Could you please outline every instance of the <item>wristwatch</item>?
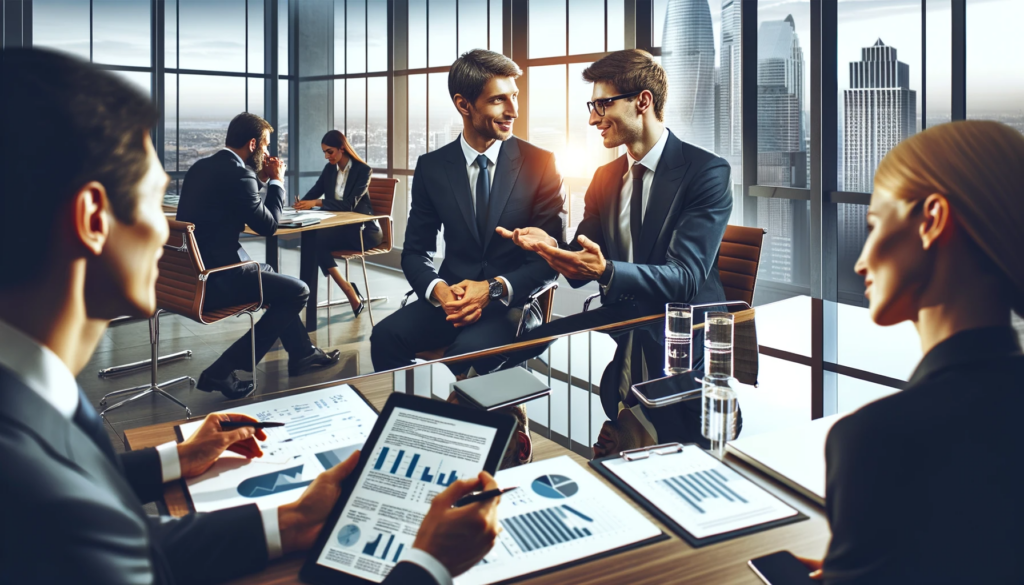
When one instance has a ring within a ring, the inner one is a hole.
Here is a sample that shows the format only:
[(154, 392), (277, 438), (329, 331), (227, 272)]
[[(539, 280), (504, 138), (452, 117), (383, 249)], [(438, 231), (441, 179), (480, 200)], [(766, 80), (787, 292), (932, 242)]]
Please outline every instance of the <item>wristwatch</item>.
[(500, 299), (504, 294), (504, 288), (501, 282), (495, 279), (488, 279), (489, 293), (489, 298), (495, 300)]

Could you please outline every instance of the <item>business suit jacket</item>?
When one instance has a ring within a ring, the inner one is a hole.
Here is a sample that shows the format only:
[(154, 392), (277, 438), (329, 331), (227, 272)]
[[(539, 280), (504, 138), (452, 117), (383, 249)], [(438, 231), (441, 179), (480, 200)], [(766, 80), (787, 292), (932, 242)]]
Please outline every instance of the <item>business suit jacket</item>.
[[(110, 457), (90, 437), (4, 368), (0, 370), (0, 495), (5, 505), (0, 524), (0, 581), (7, 583), (66, 583), (115, 585), (124, 583), (191, 584), (218, 583), (263, 569), (268, 559), (261, 514), (255, 504), (208, 513), (194, 514), (179, 518), (147, 516), (141, 505), (163, 496), (160, 456), (151, 448)], [(410, 563), (399, 563), (383, 583), (435, 583), (423, 569)]]
[[(576, 234), (585, 236), (599, 245), (606, 260), (614, 263), (614, 275), (607, 292), (602, 291), (602, 306), (622, 301), (635, 301), (653, 312), (662, 312), (667, 301), (699, 304), (726, 300), (717, 269), (717, 256), (732, 207), (729, 163), (715, 154), (684, 142), (666, 129), (669, 134), (652, 183), (639, 241), (633, 243), (633, 262), (621, 256), (617, 240), (621, 190), (624, 178), (629, 172), (629, 160), (626, 154), (597, 169), (585, 197), (585, 212)], [(570, 285), (577, 289), (588, 281), (569, 280)], [(578, 251), (582, 247), (575, 239), (569, 246)]]
[(921, 361), (904, 390), (872, 403), (836, 422), (826, 441), (826, 509), (833, 536), (823, 565), (826, 583), (1023, 583), (1024, 575), (1024, 474), (1021, 470), (1024, 437), (1019, 426), (1020, 413), (1024, 411), (1024, 360), (1015, 330), (1008, 327), (964, 331), (935, 346)]
[[(406, 277), (419, 297), (426, 300), (427, 286), (438, 277), (452, 285), (466, 279), (479, 281), (502, 276), (511, 284), (514, 293), (509, 305), (517, 305), (556, 277), (556, 273), (536, 254), (527, 252), (495, 233), (495, 228), (500, 226), (510, 230), (525, 227), (537, 227), (561, 241), (564, 227), (564, 197), (561, 178), (556, 169), (553, 154), (513, 136), (501, 145), (490, 191), (487, 231), (478, 235), (465, 158), (459, 140), (419, 157), (412, 185), (412, 199), (402, 255), (402, 267)], [(446, 246), (444, 260), (436, 270), (433, 264), (437, 234), (443, 225)]]
[[(369, 194), (369, 183), (372, 169), (366, 164), (352, 159), (352, 165), (347, 176), (343, 191), (343, 196), (340, 201), (335, 198), (335, 188), (337, 181), (338, 171), (337, 166), (330, 163), (326, 164), (316, 182), (302, 199), (307, 200), (315, 200), (323, 198), (323, 209), (331, 211), (352, 211), (368, 215), (374, 214)], [(372, 223), (367, 223), (364, 227), (372, 232), (380, 229)]]
[[(601, 286), (602, 309), (609, 323), (662, 312), (666, 302), (701, 304), (727, 300), (717, 271), (717, 257), (732, 206), (729, 164), (721, 157), (680, 140), (666, 128), (669, 134), (651, 186), (639, 240), (633, 243), (633, 262), (622, 256), (618, 241), (621, 191), (624, 178), (629, 172), (629, 160), (626, 154), (597, 169), (585, 197), (585, 212), (576, 234), (585, 236), (599, 245), (606, 260), (613, 264), (614, 275), (606, 290)], [(613, 335), (618, 347), (602, 378), (602, 403), (607, 415), (614, 420), (620, 398), (618, 388), (626, 356), (628, 335)], [(651, 378), (663, 369), (664, 331), (661, 324), (632, 329), (633, 342), (639, 344)], [(699, 346), (703, 341), (703, 329), (693, 340), (695, 369), (704, 367)], [(569, 279), (570, 285), (577, 289), (588, 282)], [(568, 247), (574, 251), (583, 248), (575, 239)], [(703, 321), (702, 313), (694, 316), (695, 322)], [(542, 327), (533, 333), (540, 335), (545, 331)]]
[(232, 152), (221, 150), (213, 155), (195, 162), (187, 173), (183, 182), (176, 219), (195, 224), (195, 236), (206, 268), (213, 268), (250, 260), (239, 242), (239, 236), (247, 225), (261, 236), (271, 236), (276, 231), (286, 196), (283, 188), (276, 185), (268, 185), (265, 202), (259, 193), (262, 186), (253, 170), (242, 164)]

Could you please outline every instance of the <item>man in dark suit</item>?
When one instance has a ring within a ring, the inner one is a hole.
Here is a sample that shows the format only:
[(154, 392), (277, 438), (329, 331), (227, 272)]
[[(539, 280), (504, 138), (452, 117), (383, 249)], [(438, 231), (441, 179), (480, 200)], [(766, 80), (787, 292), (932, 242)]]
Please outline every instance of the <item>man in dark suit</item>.
[[(33, 192), (45, 197), (51, 210), (32, 223), (14, 222), (0, 236), (0, 341), (0, 498), (7, 503), (0, 528), (0, 579), (5, 583), (217, 583), (257, 571), (277, 556), (311, 547), (339, 496), (341, 483), (357, 464), (357, 455), (320, 475), (297, 502), (262, 512), (254, 505), (178, 518), (146, 516), (141, 504), (160, 498), (163, 482), (202, 474), (226, 448), (250, 457), (261, 455), (253, 429), (223, 431), (218, 423), (241, 415), (211, 416), (188, 442), (116, 455), (97, 414), (77, 386), (74, 376), (85, 366), (112, 317), (123, 315), (145, 316), (154, 313), (157, 263), (169, 232), (160, 206), (168, 180), (147, 133), (159, 116), (147, 99), (119, 78), (76, 59), (46, 51), (7, 48), (0, 66), (4, 129), (0, 166), (8, 188), (0, 192), (0, 206), (17, 214), (28, 213), (37, 200), (23, 196)], [(462, 494), (497, 487), (487, 473), (469, 481), (458, 481), (435, 498), (414, 542), (412, 554), (396, 566), (384, 583), (444, 583), (479, 561), (492, 546), (497, 532), (495, 501), (454, 509), (450, 507)], [(82, 148), (56, 172), (52, 171), (52, 137), (59, 135)]]
[[(537, 229), (501, 230), (502, 236), (539, 255), (575, 288), (595, 280), (599, 285), (602, 305), (599, 309), (563, 318), (535, 329), (524, 339), (537, 339), (663, 312), (666, 302), (699, 304), (726, 300), (716, 266), (719, 249), (731, 211), (730, 167), (724, 159), (680, 140), (663, 125), (663, 114), (668, 92), (666, 74), (647, 52), (635, 49), (615, 52), (594, 63), (582, 73), (585, 80), (594, 84), (589, 123), (600, 131), (606, 148), (626, 146), (626, 154), (597, 170), (586, 193), (584, 218), (576, 231), (577, 239), (566, 247)], [(614, 335), (618, 346), (615, 357), (602, 377), (602, 402), (610, 419), (616, 421), (620, 400), (626, 408), (636, 404), (628, 386), (644, 379), (659, 377), (663, 366), (664, 343), (663, 326), (659, 324)], [(506, 364), (521, 363), (528, 354), (510, 355)], [(695, 351), (693, 369), (702, 369), (704, 357)], [(697, 323), (703, 319), (703, 311), (693, 317)], [(702, 335), (692, 346), (701, 347)]]
[[(270, 158), (267, 148), (272, 127), (260, 117), (249, 113), (241, 113), (229, 123), (225, 148), (211, 156), (195, 162), (183, 180), (177, 215), (178, 220), (195, 224), (195, 235), (206, 269), (252, 260), (239, 243), (239, 236), (247, 224), (260, 235), (271, 236), (276, 231), (286, 197), (283, 183), (284, 165), (278, 158)], [(308, 299), (309, 292), (305, 283), (293, 277), (276, 274), (267, 264), (261, 264), (262, 274), (252, 265), (213, 274), (207, 284), (206, 309), (214, 309), (239, 305), (258, 300), (261, 276), (263, 301), (268, 307), (265, 314), (255, 325), (255, 356), (258, 364), (279, 337), (289, 356), (289, 376), (300, 376), (313, 368), (329, 365), (339, 361), (340, 350), (325, 352), (312, 344), (298, 315)], [(199, 378), (196, 388), (206, 391), (221, 391), (227, 398), (240, 398), (248, 395), (254, 388), (252, 381), (240, 380), (234, 370), (251, 370), (253, 345), (249, 332), (226, 350)], [(258, 193), (265, 184), (267, 191), (265, 202)]]
[[(498, 225), (510, 229), (530, 227), (553, 238), (561, 239), (564, 221), (564, 193), (553, 155), (511, 135), (517, 112), (518, 91), (515, 80), (522, 72), (514, 62), (498, 53), (475, 49), (461, 56), (452, 66), (448, 78), (450, 96), (463, 119), (463, 131), (458, 140), (419, 158), (412, 185), (412, 200), (402, 255), (402, 269), (419, 298), (376, 325), (371, 336), (371, 355), (376, 372), (410, 365), (417, 352), (448, 346), (447, 355), (457, 355), (509, 343), (514, 339), (518, 320), (509, 311), (557, 276), (541, 257), (525, 251), (494, 233)], [(445, 258), (437, 270), (433, 262), (438, 232), (444, 227)], [(464, 363), (448, 365), (456, 375), (464, 373), (471, 365)]]

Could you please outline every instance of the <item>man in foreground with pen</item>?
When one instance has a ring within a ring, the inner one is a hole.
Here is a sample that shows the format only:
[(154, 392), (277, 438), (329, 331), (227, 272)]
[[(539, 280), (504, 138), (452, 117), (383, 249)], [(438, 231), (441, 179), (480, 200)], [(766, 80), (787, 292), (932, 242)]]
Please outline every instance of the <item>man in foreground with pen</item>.
[[(122, 315), (147, 316), (154, 312), (157, 264), (169, 231), (160, 205), (168, 180), (147, 133), (158, 116), (148, 100), (115, 76), (76, 59), (46, 51), (7, 48), (1, 65), (4, 134), (1, 164), (6, 183), (0, 202), (15, 217), (24, 217), (37, 197), (47, 197), (53, 209), (30, 222), (11, 222), (0, 236), (0, 378), (0, 498), (7, 504), (0, 533), (0, 574), (4, 583), (217, 583), (258, 571), (275, 557), (311, 547), (340, 494), (340, 485), (357, 464), (357, 455), (321, 474), (295, 503), (262, 512), (254, 505), (177, 518), (147, 516), (141, 504), (159, 499), (164, 481), (201, 474), (227, 449), (252, 457), (262, 455), (256, 440), (264, 435), (252, 427), (223, 431), (220, 422), (246, 420), (239, 415), (212, 415), (187, 443), (116, 455), (97, 414), (77, 386), (74, 376), (85, 366), (111, 318)], [(458, 481), (435, 498), (406, 560), (396, 566), (384, 583), (446, 583), (479, 561), (492, 546), (497, 533), (496, 499), (453, 509), (452, 504), (469, 492), (496, 489), (495, 481), (485, 473), (474, 479)], [(79, 147), (79, 154), (53, 170), (51, 137), (60, 135)]]

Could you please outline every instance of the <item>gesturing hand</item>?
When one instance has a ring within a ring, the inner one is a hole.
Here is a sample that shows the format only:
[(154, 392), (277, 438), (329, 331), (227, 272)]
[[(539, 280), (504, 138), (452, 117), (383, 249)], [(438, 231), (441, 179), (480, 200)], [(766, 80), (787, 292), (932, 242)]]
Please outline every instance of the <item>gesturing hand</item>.
[(548, 246), (557, 248), (557, 241), (543, 230), (535, 227), (520, 228), (510, 231), (502, 227), (497, 227), (496, 232), (504, 238), (512, 240), (514, 244), (527, 251), (537, 252), (539, 244), (547, 244)]
[(257, 440), (266, 440), (266, 435), (263, 430), (249, 427), (227, 430), (221, 428), (220, 421), (246, 421), (257, 422), (254, 418), (241, 414), (212, 414), (207, 416), (198, 430), (189, 439), (178, 445), (178, 451), (182, 477), (187, 478), (196, 477), (209, 469), (226, 449), (249, 458), (259, 457), (263, 454)]
[(537, 243), (537, 253), (548, 263), (550, 267), (569, 279), (582, 280), (598, 280), (606, 269), (606, 262), (599, 245), (581, 234), (577, 239), (583, 249), (576, 252), (562, 250), (544, 243)]
[(308, 549), (313, 545), (325, 521), (341, 494), (341, 484), (356, 467), (361, 452), (357, 450), (344, 461), (330, 469), (320, 473), (299, 499), (295, 502), (281, 506), (278, 510), (278, 518), (283, 554)]
[(499, 488), (491, 475), (482, 471), (477, 478), (456, 481), (432, 500), (430, 508), (422, 522), (412, 547), (430, 554), (445, 566), (453, 577), (461, 574), (476, 564), (491, 550), (500, 531), (497, 522), (497, 507), (500, 497), (456, 508), (450, 507), (461, 497), (475, 491), (482, 491)]
[(448, 315), (446, 319), (457, 328), (464, 327), (476, 322), (482, 315), (482, 311), (490, 302), (488, 283), (483, 281), (473, 281), (465, 280), (451, 287), (454, 292), (457, 288), (463, 292), (462, 297), (443, 304), (444, 309)]

